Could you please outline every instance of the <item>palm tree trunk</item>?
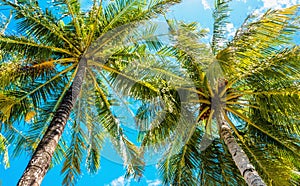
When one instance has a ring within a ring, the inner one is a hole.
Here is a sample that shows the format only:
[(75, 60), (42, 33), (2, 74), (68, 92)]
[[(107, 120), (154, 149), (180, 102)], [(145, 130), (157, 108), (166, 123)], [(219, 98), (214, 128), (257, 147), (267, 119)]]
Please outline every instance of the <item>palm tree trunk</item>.
[(239, 145), (236, 141), (234, 137), (231, 132), (232, 132), (228, 125), (227, 124), (224, 120), (220, 120), (218, 121), (220, 128), (220, 135), (221, 137), (224, 141), (227, 146), (232, 157), (241, 174), (244, 178), (246, 182), (249, 186), (266, 186), (266, 185), (262, 179), (258, 174), (254, 167), (249, 160), (246, 154)]
[(20, 186), (39, 186), (41, 183), (45, 175), (49, 168), (51, 161), (53, 155), (66, 124), (72, 109), (76, 101), (80, 91), (83, 81), (85, 75), (86, 65), (86, 59), (81, 59), (79, 63), (77, 72), (71, 86), (63, 98), (45, 134), (38, 145), (37, 149), (35, 151), (24, 172), (17, 185)]

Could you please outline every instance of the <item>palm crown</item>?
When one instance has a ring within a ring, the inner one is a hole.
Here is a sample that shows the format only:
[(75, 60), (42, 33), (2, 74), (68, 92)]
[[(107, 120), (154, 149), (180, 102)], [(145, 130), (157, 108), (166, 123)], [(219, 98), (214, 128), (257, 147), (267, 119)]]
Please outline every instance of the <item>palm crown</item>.
[[(7, 145), (15, 143), (14, 156), (19, 154), (23, 150), (37, 153), (47, 141), (43, 137), (46, 131), (46, 138), (53, 142), (52, 136), (62, 132), (51, 132), (47, 124), (52, 120), (50, 128), (54, 125), (58, 113), (65, 118), (71, 113), (71, 119), (67, 127), (68, 131), (58, 143), (54, 156), (55, 163), (59, 162), (66, 156), (62, 171), (65, 176), (63, 184), (67, 185), (72, 184), (81, 173), (81, 165), (86, 152), (86, 164), (89, 171), (94, 174), (100, 167), (100, 152), (104, 138), (108, 136), (124, 159), (129, 175), (140, 176), (143, 169), (143, 161), (139, 159), (137, 148), (126, 137), (118, 119), (110, 108), (124, 98), (113, 99), (112, 92), (122, 93), (139, 98), (145, 98), (145, 91), (156, 92), (155, 88), (125, 68), (133, 61), (141, 68), (146, 68), (148, 63), (155, 63), (153, 56), (153, 51), (160, 47), (160, 42), (152, 35), (155, 30), (152, 26), (140, 30), (141, 21), (150, 19), (163, 12), (168, 5), (178, 2), (177, 0), (163, 0), (145, 1), (133, 0), (105, 2), (95, 0), (88, 11), (82, 10), (79, 1), (74, 0), (66, 1), (56, 1), (51, 4), (52, 8), (42, 8), (37, 1), (13, 1), (2, 0), (3, 4), (11, 8), (18, 25), (18, 34), (11, 34), (7, 31), (0, 35), (0, 48), (3, 55), (0, 65), (0, 90), (1, 152), (7, 151)], [(74, 109), (72, 113), (60, 109), (62, 105)], [(23, 127), (18, 124), (17, 120), (23, 123), (24, 119), (28, 122)], [(126, 86), (131, 83), (135, 83), (134, 87)], [(63, 130), (63, 125), (55, 130)], [(77, 96), (79, 101), (73, 105)], [(116, 85), (120, 85), (116, 91)]]
[[(196, 41), (203, 39), (205, 30), (197, 31), (196, 23), (188, 24), (169, 22), (171, 34), (175, 35), (176, 45), (164, 48), (161, 52), (166, 55), (175, 56), (178, 62), (185, 70), (187, 78), (191, 79), (192, 85), (173, 87), (175, 102), (174, 106), (179, 110), (171, 113), (172, 117), (167, 118), (169, 111), (162, 107), (158, 112), (154, 109), (146, 111), (141, 107), (139, 116), (144, 122), (148, 122), (148, 128), (146, 132), (141, 133), (143, 144), (146, 148), (159, 147), (167, 141), (172, 142), (160, 164), (160, 171), (163, 177), (164, 184), (185, 185), (230, 184), (242, 184), (241, 177), (236, 176), (236, 170), (228, 153), (230, 152), (235, 162), (235, 152), (244, 153), (239, 150), (231, 150), (233, 138), (225, 131), (232, 132), (226, 128), (230, 127), (242, 148), (255, 166), (266, 183), (278, 185), (287, 184), (296, 184), (299, 180), (299, 176), (294, 172), (299, 170), (299, 109), (297, 105), (299, 101), (299, 48), (293, 42), (293, 37), (298, 28), (297, 15), (299, 5), (279, 10), (270, 10), (258, 17), (253, 15), (249, 16), (238, 30), (232, 40), (227, 41), (225, 28), (229, 11), (228, 7), (229, 1), (217, 1), (213, 15), (215, 20), (211, 45)], [(159, 117), (163, 109), (165, 119), (161, 122), (147, 119), (147, 115), (155, 115)], [(187, 90), (190, 97), (185, 100), (176, 97), (181, 90)], [(220, 141), (212, 131), (218, 130), (221, 137), (225, 142)], [(251, 167), (240, 172), (247, 180), (246, 170), (255, 170)], [(180, 145), (183, 139), (185, 141), (184, 145)], [(190, 113), (186, 118), (185, 113)], [(251, 181), (246, 180), (251, 186)]]

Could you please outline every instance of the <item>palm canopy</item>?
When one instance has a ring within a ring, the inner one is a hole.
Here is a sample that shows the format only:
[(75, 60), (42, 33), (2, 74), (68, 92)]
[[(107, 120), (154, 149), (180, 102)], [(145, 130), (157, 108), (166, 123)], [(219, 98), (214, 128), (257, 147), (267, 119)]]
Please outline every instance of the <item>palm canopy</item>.
[[(172, 142), (160, 164), (160, 171), (163, 178), (164, 184), (181, 185), (204, 185), (211, 183), (218, 185), (228, 184), (229, 185), (244, 184), (233, 167), (225, 145), (214, 132), (218, 130), (218, 118), (221, 117), (228, 123), (239, 143), (267, 183), (277, 185), (299, 184), (299, 176), (295, 171), (299, 171), (300, 144), (299, 111), (298, 104), (300, 100), (299, 94), (300, 54), (299, 47), (293, 42), (293, 38), (298, 29), (298, 21), (299, 6), (294, 6), (279, 10), (270, 10), (260, 16), (250, 15), (238, 30), (233, 38), (229, 40), (226, 37), (225, 30), (229, 9), (229, 1), (216, 1), (215, 10), (213, 15), (215, 20), (211, 45), (201, 42), (205, 35), (205, 30), (197, 30), (196, 23), (187, 24), (168, 21), (171, 34), (176, 35), (177, 44), (160, 50), (166, 55), (175, 56), (180, 65), (185, 69), (186, 77), (192, 80), (194, 86), (182, 86), (169, 88), (178, 93), (182, 90), (190, 91), (188, 99), (175, 99), (174, 110), (179, 107), (180, 111), (172, 112), (172, 117), (167, 117), (169, 112), (166, 108), (147, 110), (141, 108), (139, 116), (143, 121), (148, 123), (146, 132), (141, 133), (144, 149), (159, 148), (167, 142)], [(150, 115), (156, 115), (158, 118), (163, 111), (165, 119), (158, 122), (154, 119), (146, 119)], [(216, 166), (220, 170), (214, 172), (210, 166)], [(188, 117), (183, 116), (187, 113), (190, 113)]]
[[(86, 155), (86, 165), (89, 172), (96, 173), (100, 166), (100, 151), (105, 137), (109, 137), (117, 150), (122, 156), (128, 171), (127, 175), (140, 176), (143, 169), (143, 163), (135, 146), (125, 135), (118, 118), (112, 111), (112, 106), (120, 104), (124, 98), (116, 96), (120, 93), (140, 99), (150, 99), (147, 93), (158, 94), (157, 88), (146, 82), (143, 78), (150, 79), (154, 73), (156, 77), (163, 76), (166, 71), (152, 70), (147, 67), (162, 65), (155, 56), (155, 51), (161, 47), (161, 43), (154, 35), (155, 27), (151, 25), (141, 30), (142, 21), (163, 13), (166, 7), (180, 1), (176, 0), (163, 0), (141, 1), (137, 0), (93, 1), (90, 10), (82, 10), (80, 2), (75, 0), (65, 1), (56, 1), (49, 5), (54, 8), (43, 8), (39, 6), (38, 1), (14, 1), (2, 0), (3, 5), (8, 6), (13, 10), (13, 16), (18, 26), (18, 34), (14, 34), (7, 31), (0, 35), (0, 46), (2, 57), (0, 64), (0, 106), (1, 134), (0, 153), (4, 152), (7, 160), (7, 144), (16, 144), (12, 156), (17, 156), (23, 151), (32, 153), (37, 146), (61, 101), (72, 83), (81, 60), (87, 60), (87, 72), (84, 78), (85, 82), (81, 89), (78, 102), (71, 114), (71, 119), (67, 127), (67, 132), (60, 141), (54, 156), (54, 164), (65, 158), (62, 171), (64, 178), (63, 185), (73, 184), (81, 173), (81, 165)], [(127, 68), (131, 62), (140, 69), (144, 69), (145, 73), (142, 77), (132, 72), (132, 68)]]

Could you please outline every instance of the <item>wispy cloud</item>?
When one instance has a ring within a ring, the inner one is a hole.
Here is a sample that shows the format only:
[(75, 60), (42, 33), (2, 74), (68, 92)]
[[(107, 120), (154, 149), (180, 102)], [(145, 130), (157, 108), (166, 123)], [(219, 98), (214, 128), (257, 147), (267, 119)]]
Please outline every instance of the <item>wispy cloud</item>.
[(226, 25), (226, 29), (229, 37), (233, 37), (235, 35), (236, 29), (233, 24), (234, 23), (227, 23)]
[(148, 186), (161, 186), (162, 184), (162, 182), (158, 179), (152, 180), (148, 180), (145, 176), (144, 179), (140, 181), (142, 182), (135, 182), (133, 178), (126, 179), (124, 175), (122, 176), (121, 176), (113, 180), (108, 184), (103, 185), (106, 186), (130, 186), (132, 184), (134, 185), (139, 184), (144, 185), (146, 184)]
[(148, 180), (146, 181), (148, 186), (158, 186), (162, 185), (162, 182), (160, 180), (156, 179), (157, 180)]
[[(258, 0), (261, 1), (263, 4), (264, 5), (260, 8), (253, 11), (254, 15), (258, 15), (259, 16), (263, 14), (269, 9), (280, 9), (292, 6), (298, 4), (300, 4), (300, 0)], [(251, 9), (251, 7), (248, 7), (248, 9)]]
[(261, 0), (263, 3), (263, 8), (265, 9), (274, 8), (272, 9), (277, 9), (287, 7), (298, 4), (300, 3), (300, 0)]
[(255, 10), (254, 13), (259, 15), (264, 13), (267, 9), (280, 9), (292, 6), (298, 4), (300, 4), (300, 0), (260, 0), (263, 4), (263, 6), (259, 9)]
[(105, 185), (106, 186), (130, 186), (130, 181), (132, 180), (128, 179), (124, 179), (126, 178), (123, 176), (121, 176), (115, 179), (110, 183)]
[(207, 9), (211, 9), (211, 7), (207, 1), (208, 0), (201, 0), (203, 6), (205, 10)]

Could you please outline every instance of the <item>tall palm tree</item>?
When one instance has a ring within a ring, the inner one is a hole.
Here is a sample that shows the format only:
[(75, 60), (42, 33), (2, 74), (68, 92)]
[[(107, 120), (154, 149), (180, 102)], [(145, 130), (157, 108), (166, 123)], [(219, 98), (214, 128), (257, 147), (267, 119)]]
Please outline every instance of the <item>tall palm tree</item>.
[[(161, 107), (157, 109), (149, 109), (153, 103), (147, 102), (141, 108), (138, 116), (143, 121), (148, 123), (147, 130), (141, 133), (142, 145), (145, 149), (153, 147), (158, 148), (165, 144), (169, 144), (167, 152), (163, 157), (159, 167), (165, 185), (201, 185), (214, 184), (242, 185), (240, 177), (235, 175), (231, 163), (235, 163), (240, 173), (248, 185), (266, 185), (265, 183), (277, 185), (299, 184), (299, 169), (299, 138), (300, 134), (299, 121), (299, 109), (297, 105), (300, 100), (299, 93), (300, 51), (298, 46), (294, 44), (293, 37), (297, 30), (299, 25), (297, 14), (299, 6), (294, 6), (279, 10), (270, 10), (260, 16), (250, 15), (232, 39), (226, 38), (226, 27), (229, 8), (229, 1), (216, 0), (213, 16), (215, 21), (211, 45), (194, 41), (204, 40), (205, 30), (198, 31), (195, 23), (177, 25), (169, 20), (170, 32), (174, 35), (175, 45), (164, 49), (160, 52), (173, 55), (185, 70), (187, 78), (191, 79), (194, 85), (173, 87), (169, 88), (175, 107), (171, 113), (167, 107)], [(154, 115), (165, 118), (160, 120), (149, 119), (148, 115)], [(181, 91), (186, 91), (184, 99), (178, 97)], [(212, 164), (220, 169), (212, 169)], [(227, 158), (230, 152), (232, 160)], [(259, 175), (254, 167), (258, 168)]]
[[(3, 123), (1, 129), (6, 135), (6, 141), (10, 143), (16, 142), (15, 155), (19, 154), (23, 145), (29, 151), (34, 153), (24, 173), (19, 181), (18, 185), (40, 185), (47, 171), (51, 165), (51, 160), (54, 153), (54, 160), (59, 161), (66, 156), (62, 171), (65, 175), (63, 184), (68, 185), (75, 181), (77, 176), (81, 173), (80, 165), (85, 151), (87, 152), (87, 165), (90, 172), (96, 172), (100, 165), (100, 151), (105, 134), (109, 136), (117, 150), (122, 154), (128, 171), (127, 175), (140, 176), (143, 168), (143, 163), (138, 157), (138, 150), (127, 138), (111, 108), (117, 101), (111, 95), (110, 90), (121, 94), (130, 91), (129, 95), (145, 98), (145, 91), (156, 92), (156, 88), (133, 75), (126, 67), (132, 60), (139, 64), (142, 58), (145, 62), (154, 60), (151, 56), (152, 50), (160, 47), (160, 43), (155, 37), (151, 37), (155, 29), (144, 30), (138, 38), (138, 27), (143, 20), (149, 20), (158, 14), (162, 14), (167, 6), (180, 1), (176, 0), (156, 0), (152, 1), (124, 0), (105, 2), (95, 0), (91, 2), (90, 10), (82, 10), (79, 0), (64, 1), (56, 1), (49, 5), (52, 9), (39, 6), (38, 1), (14, 1), (2, 0), (3, 4), (9, 6), (13, 11), (13, 15), (18, 25), (18, 34), (6, 33), (0, 36), (0, 47), (3, 57), (0, 64), (3, 71), (0, 72), (1, 85), (0, 98), (0, 118)], [(60, 139), (66, 126), (71, 130), (71, 139)], [(26, 124), (21, 130), (15, 127), (17, 121), (32, 121), (32, 124)], [(113, 84), (121, 84), (120, 89), (113, 89)], [(70, 114), (72, 119), (70, 122), (71, 126), (67, 125)], [(28, 135), (19, 131), (28, 130)], [(134, 83), (133, 87), (127, 87), (129, 83)], [(130, 37), (131, 44), (127, 44)], [(139, 41), (147, 37), (143, 42)]]

